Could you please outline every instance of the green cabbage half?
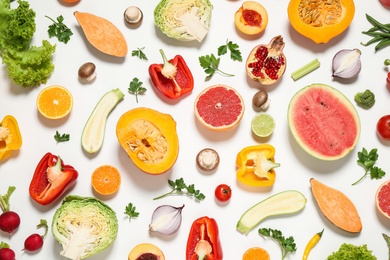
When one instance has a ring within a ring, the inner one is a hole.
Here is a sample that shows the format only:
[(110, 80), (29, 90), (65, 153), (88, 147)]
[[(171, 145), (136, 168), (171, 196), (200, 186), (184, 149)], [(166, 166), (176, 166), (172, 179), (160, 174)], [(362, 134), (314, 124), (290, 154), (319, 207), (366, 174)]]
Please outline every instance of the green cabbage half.
[(61, 205), (56, 211), (53, 217), (52, 226), (52, 232), (55, 239), (61, 244), (63, 249), (60, 254), (68, 258), (75, 260), (84, 259), (100, 252), (109, 247), (116, 239), (118, 231), (118, 221), (115, 212), (108, 206), (96, 198), (88, 197), (82, 197), (73, 195), (69, 195), (64, 200)]
[(210, 25), (213, 7), (209, 0), (163, 0), (155, 7), (154, 14), (155, 24), (163, 33), (172, 38), (183, 41), (189, 41), (196, 40), (200, 43), (202, 41), (208, 32)]

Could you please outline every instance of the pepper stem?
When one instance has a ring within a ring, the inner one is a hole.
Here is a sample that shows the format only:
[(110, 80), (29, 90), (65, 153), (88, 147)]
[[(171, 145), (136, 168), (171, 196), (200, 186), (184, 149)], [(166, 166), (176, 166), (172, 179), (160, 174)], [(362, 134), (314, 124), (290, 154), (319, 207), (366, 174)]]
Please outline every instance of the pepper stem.
[(176, 81), (175, 76), (176, 78), (177, 68), (177, 67), (170, 62), (168, 60), (165, 55), (164, 51), (161, 49), (159, 50), (163, 59), (163, 67), (161, 71), (162, 75), (167, 78), (172, 80), (174, 84), (174, 87), (173, 92), (175, 95), (181, 93), (182, 89), (181, 88)]
[(207, 241), (204, 239), (205, 235), (205, 226), (203, 223), (200, 227), (200, 235), (201, 235), (200, 239), (197, 243), (196, 247), (195, 247), (194, 251), (197, 255), (198, 256), (198, 260), (202, 260), (206, 259), (206, 256), (212, 252), (212, 248), (208, 241)]

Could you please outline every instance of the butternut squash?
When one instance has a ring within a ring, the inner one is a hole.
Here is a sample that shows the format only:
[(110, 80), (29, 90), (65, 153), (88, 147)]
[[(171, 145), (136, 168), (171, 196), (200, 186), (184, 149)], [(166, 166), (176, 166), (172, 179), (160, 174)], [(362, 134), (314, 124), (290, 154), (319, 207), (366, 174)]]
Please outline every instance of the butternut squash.
[(328, 219), (331, 222), (336, 226), (348, 232), (355, 233), (359, 233), (362, 229), (362, 223), (358, 212), (355, 206), (351, 200), (343, 193), (333, 188), (328, 186), (313, 178), (310, 181), (312, 193), (321, 211)]
[(109, 55), (120, 57), (125, 57), (128, 51), (128, 48), (126, 40), (121, 31), (112, 23), (104, 18), (95, 15), (90, 13), (85, 12), (81, 12), (75, 11), (74, 14), (75, 17), (82, 29), (86, 37), (90, 44), (100, 51)]
[(345, 31), (351, 23), (353, 19), (355, 11), (354, 0), (331, 0), (327, 1), (317, 0), (290, 0), (288, 7), (288, 16), (290, 23), (295, 30), (302, 35), (312, 40), (317, 44), (326, 43), (333, 38)]
[(117, 123), (116, 130), (117, 139), (122, 147), (133, 162), (139, 169), (149, 174), (161, 174), (169, 170), (175, 163), (177, 159), (179, 151), (179, 141), (176, 129), (176, 123), (172, 116), (146, 107), (138, 107), (124, 113), (119, 119)]

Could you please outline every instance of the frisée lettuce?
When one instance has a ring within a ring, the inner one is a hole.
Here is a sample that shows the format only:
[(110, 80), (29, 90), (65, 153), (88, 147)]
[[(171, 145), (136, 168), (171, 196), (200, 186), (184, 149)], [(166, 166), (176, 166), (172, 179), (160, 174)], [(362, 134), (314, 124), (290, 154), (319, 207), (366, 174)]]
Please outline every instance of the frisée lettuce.
[(170, 37), (178, 40), (187, 41), (197, 40), (198, 42), (202, 41), (208, 32), (210, 25), (213, 7), (209, 0), (161, 0), (154, 10), (154, 17), (156, 26), (165, 34)]
[(69, 195), (64, 200), (61, 205), (56, 211), (53, 217), (52, 226), (52, 232), (55, 239), (61, 244), (63, 249), (60, 254), (65, 257), (75, 260), (85, 259), (98, 253), (108, 248), (116, 239), (118, 231), (118, 221), (115, 212), (107, 205), (98, 199), (90, 197), (82, 197), (74, 195)]

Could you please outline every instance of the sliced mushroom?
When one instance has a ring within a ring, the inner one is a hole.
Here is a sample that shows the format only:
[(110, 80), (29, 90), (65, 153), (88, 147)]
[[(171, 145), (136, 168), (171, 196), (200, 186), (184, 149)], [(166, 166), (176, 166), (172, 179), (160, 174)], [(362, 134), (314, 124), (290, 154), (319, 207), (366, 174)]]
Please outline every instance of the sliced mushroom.
[(91, 62), (86, 62), (88, 63), (85, 63), (81, 66), (80, 67), (78, 71), (78, 75), (81, 79), (89, 81), (93, 80), (96, 76), (96, 68), (95, 64)]
[(196, 162), (199, 168), (205, 171), (212, 171), (218, 167), (220, 160), (218, 153), (213, 149), (209, 148), (205, 148), (198, 153), (196, 158)]

